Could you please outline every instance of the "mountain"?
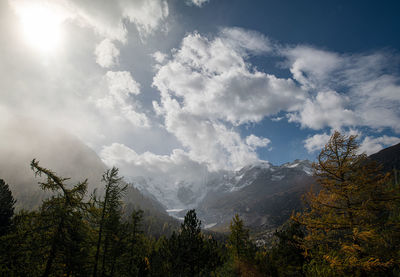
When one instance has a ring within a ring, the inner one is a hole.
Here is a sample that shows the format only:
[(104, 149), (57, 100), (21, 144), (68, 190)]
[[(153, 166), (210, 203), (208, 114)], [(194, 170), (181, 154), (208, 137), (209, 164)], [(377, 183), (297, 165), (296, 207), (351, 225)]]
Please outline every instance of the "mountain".
[[(51, 170), (61, 177), (72, 178), (66, 182), (71, 184), (88, 179), (88, 195), (96, 188), (100, 195), (104, 185), (101, 181), (103, 173), (107, 168), (95, 152), (76, 137), (70, 134), (65, 130), (49, 125), (45, 122), (26, 118), (11, 118), (8, 120), (0, 122), (1, 141), (0, 148), (0, 179), (4, 179), (9, 185), (14, 197), (17, 201), (16, 208), (33, 209), (38, 207), (44, 198), (48, 197), (50, 194), (42, 191), (38, 184), (39, 178), (35, 177), (33, 172), (30, 168), (30, 161), (35, 158), (40, 161), (40, 165)], [(167, 214), (166, 208), (153, 197), (144, 195), (130, 184), (124, 199), (126, 215), (134, 209), (140, 209), (144, 211), (143, 225), (147, 233), (156, 236), (169, 233), (179, 228), (179, 222)]]
[(213, 230), (225, 230), (235, 213), (239, 214), (251, 228), (263, 230), (277, 227), (288, 219), (293, 209), (301, 209), (301, 195), (308, 190), (313, 182), (311, 164), (308, 160), (296, 160), (291, 163), (287, 163), (280, 166), (275, 166), (267, 162), (260, 162), (246, 166), (237, 171), (221, 171), (205, 176), (203, 184), (197, 184), (191, 180), (187, 181), (179, 181), (173, 186), (169, 185), (170, 180), (164, 180), (147, 177), (128, 178), (142, 193), (149, 197), (154, 197), (165, 205), (168, 210), (169, 214), (179, 219), (183, 218), (188, 209), (195, 208), (198, 215), (202, 222), (204, 227)]
[(171, 235), (173, 231), (177, 231), (180, 226), (180, 222), (176, 219), (170, 216), (166, 211), (166, 207), (164, 206), (158, 201), (153, 197), (149, 197), (140, 192), (140, 191), (131, 184), (129, 184), (125, 195), (123, 199), (125, 206), (125, 214), (128, 215), (134, 210), (138, 210), (139, 209), (143, 211), (143, 220), (142, 225), (146, 234), (156, 237), (159, 237), (163, 235), (167, 236)]
[(101, 182), (102, 175), (106, 168), (104, 164), (93, 150), (83, 143), (76, 137), (61, 128), (50, 126), (45, 122), (28, 118), (22, 118), (14, 117), (0, 123), (1, 136), (0, 153), (0, 178), (4, 179), (10, 186), (14, 196), (17, 200), (17, 208), (23, 208), (30, 209), (38, 206), (41, 201), (47, 195), (39, 187), (38, 182), (40, 179), (36, 177), (30, 167), (30, 163), (34, 158), (38, 160), (41, 166), (48, 168), (55, 172), (62, 177), (70, 177), (69, 183), (74, 183), (88, 179), (89, 187), (89, 191), (102, 187)]
[(275, 166), (268, 163), (261, 163), (245, 167), (235, 173), (231, 176), (226, 176), (225, 181), (219, 184), (209, 185), (214, 188), (209, 191), (197, 208), (198, 214), (210, 228), (225, 230), (234, 214), (238, 213), (244, 220), (249, 227), (262, 230), (274, 228), (284, 223), (289, 217), (293, 210), (300, 209), (302, 204), (301, 199), (301, 195), (308, 190), (313, 182), (311, 164), (308, 160), (295, 160), (294, 162), (284, 164), (280, 166)]
[(400, 143), (387, 148), (386, 148), (376, 153), (369, 156), (369, 158), (378, 162), (382, 164), (383, 166), (383, 170), (387, 172), (392, 170), (395, 169), (400, 170)]

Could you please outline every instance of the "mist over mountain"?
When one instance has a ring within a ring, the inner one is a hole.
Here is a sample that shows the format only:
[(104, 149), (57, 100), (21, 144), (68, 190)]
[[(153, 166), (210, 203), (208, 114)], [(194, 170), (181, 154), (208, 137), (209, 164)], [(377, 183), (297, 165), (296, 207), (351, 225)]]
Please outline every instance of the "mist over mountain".
[(33, 171), (30, 168), (30, 163), (33, 159), (37, 159), (43, 167), (49, 168), (60, 176), (72, 178), (66, 182), (71, 184), (88, 179), (88, 190), (91, 191), (95, 188), (101, 188), (101, 178), (106, 167), (94, 151), (83, 143), (80, 140), (61, 128), (48, 125), (48, 123), (42, 121), (20, 117), (9, 117), (0, 123), (0, 128), (2, 136), (0, 147), (0, 178), (4, 179), (10, 186), (16, 198), (18, 199), (17, 206), (27, 208), (31, 208), (40, 202), (35, 197), (42, 198), (43, 194), (39, 187), (38, 182), (41, 178), (35, 178)]

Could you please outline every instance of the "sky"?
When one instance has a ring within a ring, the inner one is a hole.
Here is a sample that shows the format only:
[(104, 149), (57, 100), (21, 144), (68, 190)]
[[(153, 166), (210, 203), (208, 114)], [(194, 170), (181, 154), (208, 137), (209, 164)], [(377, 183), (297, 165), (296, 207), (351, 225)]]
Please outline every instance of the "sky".
[(277, 165), (297, 159), (314, 159), (334, 130), (358, 136), (361, 151), (370, 154), (400, 141), (400, 24), (398, 17), (399, 1), (314, 1), (176, 0), (9, 0), (0, 2), (0, 116), (3, 120), (15, 116), (36, 119), (45, 124), (63, 128), (91, 147), (108, 166), (118, 165), (125, 176), (160, 175), (176, 180), (192, 178), (199, 172), (215, 172), (221, 170), (235, 170), (252, 163), (267, 161)]

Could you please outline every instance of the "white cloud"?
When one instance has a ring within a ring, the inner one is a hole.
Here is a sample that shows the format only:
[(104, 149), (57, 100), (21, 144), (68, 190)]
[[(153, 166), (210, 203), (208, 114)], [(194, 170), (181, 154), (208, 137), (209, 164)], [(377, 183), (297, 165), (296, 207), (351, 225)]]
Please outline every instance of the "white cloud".
[(95, 52), (96, 58), (96, 62), (101, 66), (105, 68), (108, 68), (118, 64), (118, 58), (120, 54), (120, 52), (112, 42), (108, 39), (104, 39), (103, 41), (96, 46)]
[(341, 55), (336, 53), (303, 46), (282, 48), (279, 53), (288, 59), (286, 66), (289, 67), (294, 79), (305, 89), (309, 91), (311, 95), (316, 95), (306, 101), (304, 107), (297, 112), (289, 115), (290, 121), (299, 122), (304, 127), (319, 129), (327, 126), (335, 128), (354, 126), (367, 126), (378, 130), (389, 127), (396, 132), (400, 132), (400, 84), (400, 78), (397, 70), (393, 68), (393, 64), (399, 61), (400, 57), (387, 52), (377, 52), (365, 54)]
[(156, 62), (160, 64), (165, 62), (164, 61), (166, 60), (167, 56), (166, 54), (159, 51), (156, 51), (152, 56)]
[(236, 27), (231, 27), (227, 28), (221, 28), (220, 35), (223, 39), (224, 43), (228, 44), (229, 46), (237, 51), (242, 52), (242, 55), (247, 54), (264, 54), (273, 51), (274, 47), (267, 37), (258, 32)]
[(107, 71), (106, 76), (110, 92), (114, 96), (121, 101), (123, 101), (131, 94), (136, 95), (140, 94), (140, 84), (136, 82), (128, 71), (117, 71), (119, 72)]
[[(235, 124), (242, 124), (248, 122), (257, 122), (266, 116), (275, 114), (282, 110), (289, 111), (298, 109), (305, 98), (306, 93), (297, 87), (291, 79), (283, 79), (258, 71), (246, 62), (244, 54), (233, 47), (221, 37), (210, 40), (194, 32), (185, 37), (179, 50), (174, 54), (173, 59), (159, 69), (154, 79), (154, 85), (164, 94), (169, 94), (183, 98), (184, 109), (196, 115), (216, 119), (222, 119)], [(247, 51), (254, 49), (252, 44)]]
[(161, 66), (153, 80), (153, 84), (161, 93), (161, 101), (154, 103), (155, 110), (160, 115), (164, 116), (166, 129), (177, 137), (188, 150), (191, 158), (200, 162), (207, 162), (212, 169), (231, 168), (236, 168), (257, 160), (255, 145), (248, 145), (232, 127), (250, 122), (258, 122), (266, 116), (273, 115), (281, 111), (294, 111), (300, 108), (306, 97), (306, 93), (295, 84), (292, 80), (279, 78), (256, 70), (247, 60), (248, 56), (271, 52), (269, 41), (261, 34), (237, 28), (224, 28), (213, 40), (196, 33), (188, 34), (183, 40), (180, 48), (173, 51), (172, 58)]
[(254, 149), (257, 148), (262, 147), (266, 147), (271, 141), (267, 138), (258, 137), (252, 134), (246, 137), (246, 144)]
[(343, 63), (342, 59), (338, 54), (306, 46), (297, 46), (292, 48), (285, 48), (280, 50), (283, 55), (288, 59), (288, 65), (292, 74), (294, 79), (300, 83), (305, 89), (320, 89), (325, 90), (330, 88), (330, 83), (332, 79), (333, 71), (339, 68)]
[(134, 80), (129, 72), (125, 71), (114, 72), (112, 71), (108, 71), (105, 76), (108, 84), (108, 94), (104, 97), (97, 99), (96, 104), (99, 108), (113, 114), (116, 119), (121, 117), (129, 121), (134, 127), (149, 127), (149, 121), (146, 115), (137, 111), (141, 107), (134, 101), (133, 96), (140, 94), (140, 84)]
[(398, 143), (400, 143), (400, 138), (398, 137), (389, 136), (383, 135), (385, 136), (375, 138), (368, 136), (364, 138), (359, 149), (359, 152), (362, 153), (369, 155), (373, 154), (381, 150), (385, 147), (388, 147)]
[(167, 1), (163, 0), (137, 0), (133, 1), (127, 0), (120, 0), (120, 4), (123, 18), (126, 18), (135, 23), (142, 37), (145, 37), (152, 33), (155, 30), (162, 27), (162, 22), (167, 18), (169, 14), (169, 10)]
[(322, 149), (329, 140), (330, 139), (330, 135), (329, 135), (325, 133), (321, 134), (317, 134), (310, 137), (305, 140), (304, 141), (304, 145), (308, 152), (311, 153)]
[(128, 21), (135, 24), (141, 36), (146, 37), (162, 26), (162, 22), (168, 17), (168, 3), (164, 0), (137, 0), (133, 1), (123, 0), (112, 1), (104, 0), (99, 0), (95, 1), (89, 0), (71, 0), (67, 1), (61, 0), (37, 0), (33, 1), (23, 0), (9, 0), (10, 5), (18, 12), (23, 9), (28, 5), (40, 5), (52, 8), (52, 10), (61, 11), (65, 18), (78, 23), (79, 25), (92, 28), (98, 35), (111, 40), (118, 40), (122, 42), (126, 42), (127, 30), (124, 22)]
[(326, 92), (318, 92), (317, 96), (313, 99), (307, 99), (301, 108), (299, 112), (289, 114), (289, 122), (300, 122), (302, 127), (306, 127), (318, 130), (328, 126), (334, 129), (339, 129), (343, 126), (349, 126), (356, 125), (357, 121), (355, 113), (346, 107), (350, 105), (350, 100), (345, 95), (341, 95), (333, 91), (328, 91)]
[(210, 1), (211, 0), (186, 0), (186, 4), (189, 5), (194, 5), (200, 7), (201, 7), (206, 3)]
[(191, 160), (185, 152), (179, 149), (176, 149), (172, 151), (171, 155), (159, 155), (149, 152), (144, 152), (143, 154), (139, 154), (132, 149), (123, 144), (114, 143), (108, 146), (104, 146), (100, 154), (100, 156), (107, 166), (118, 166), (125, 175), (132, 176), (164, 176), (169, 175), (177, 180), (189, 180), (194, 176), (206, 169), (205, 165), (202, 165)]
[[(123, 144), (114, 143), (104, 147), (100, 153), (101, 158), (109, 167), (113, 166), (117, 166), (122, 174), (135, 184), (150, 192), (169, 208), (179, 208), (180, 199), (178, 199), (177, 194), (178, 189), (183, 186), (190, 190), (197, 195), (198, 202), (207, 190), (205, 185), (205, 181), (218, 173), (209, 173), (206, 165), (192, 160), (187, 153), (180, 149), (174, 149), (170, 155), (159, 155), (149, 152), (145, 152), (140, 154)], [(186, 204), (181, 207), (187, 207)]]
[(257, 156), (254, 150), (243, 142), (239, 134), (233, 129), (229, 128), (219, 121), (197, 116), (187, 111), (174, 99), (168, 99), (164, 98), (162, 105), (165, 121), (165, 126), (168, 131), (174, 134), (181, 143), (188, 149), (188, 153), (191, 159), (198, 162), (207, 164), (211, 170), (228, 169), (236, 169), (258, 160)]

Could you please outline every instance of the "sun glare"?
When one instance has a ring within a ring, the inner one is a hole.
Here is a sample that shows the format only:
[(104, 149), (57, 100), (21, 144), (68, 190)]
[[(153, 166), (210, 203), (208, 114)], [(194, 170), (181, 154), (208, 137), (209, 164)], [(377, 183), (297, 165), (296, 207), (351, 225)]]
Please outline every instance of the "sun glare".
[(35, 48), (42, 51), (47, 52), (55, 50), (59, 46), (61, 39), (61, 30), (60, 26), (62, 22), (63, 18), (56, 13), (48, 7), (44, 5), (32, 5), (23, 7), (19, 12), (19, 14), (25, 39), (27, 42), (29, 44)]

